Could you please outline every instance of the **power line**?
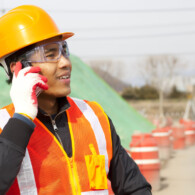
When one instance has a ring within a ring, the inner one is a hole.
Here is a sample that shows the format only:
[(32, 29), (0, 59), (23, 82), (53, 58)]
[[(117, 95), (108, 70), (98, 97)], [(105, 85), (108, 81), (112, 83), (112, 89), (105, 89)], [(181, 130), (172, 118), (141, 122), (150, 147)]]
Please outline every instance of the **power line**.
[[(85, 9), (81, 10), (71, 9), (47, 9), (48, 12), (59, 13), (59, 14), (63, 12), (64, 14), (69, 13), (77, 13), (84, 14), (88, 13), (93, 14), (119, 14), (136, 13), (142, 13), (159, 12), (193, 12), (195, 11), (195, 7), (187, 7), (185, 8), (172, 8), (154, 9), (130, 9), (116, 10), (104, 9), (106, 10), (96, 9)], [(3, 9), (6, 11), (13, 9), (9, 7), (8, 7)]]
[(183, 32), (167, 33), (152, 34), (144, 35), (135, 35), (119, 36), (121, 37), (117, 36), (113, 36), (101, 37), (80, 37), (76, 39), (70, 39), (73, 41), (83, 41), (100, 40), (105, 40), (103, 41), (108, 40), (108, 41), (111, 40), (123, 40), (137, 38), (148, 38), (163, 37), (174, 36), (191, 35), (195, 35), (195, 31), (190, 31), (192, 32)]
[(60, 13), (64, 12), (65, 14), (68, 13), (77, 13), (84, 14), (88, 13), (93, 14), (119, 14), (136, 13), (143, 13), (160, 12), (193, 12), (195, 11), (195, 7), (192, 7), (188, 8), (172, 8), (166, 9), (168, 8), (162, 9), (133, 9), (115, 10), (87, 10), (75, 10), (53, 9), (47, 9), (47, 11), (52, 12)]
[(115, 54), (111, 55), (113, 54), (108, 55), (104, 54), (106, 55), (78, 55), (82, 58), (87, 58), (85, 59), (90, 58), (123, 58), (138, 57), (151, 56), (166, 55), (174, 55), (178, 56), (187, 55), (193, 55), (193, 56), (195, 55), (195, 51), (193, 52), (174, 52), (154, 53), (137, 54), (117, 54), (117, 55)]
[[(110, 26), (100, 27), (80, 28), (72, 28), (72, 30), (85, 31), (87, 31), (92, 30), (90, 31), (97, 30), (113, 30), (130, 29), (137, 29), (154, 28), (161, 28), (166, 27), (181, 26), (185, 26), (194, 25), (195, 27), (195, 20), (194, 22), (186, 23), (180, 23), (160, 24), (156, 24), (140, 25), (124, 26)], [(63, 30), (65, 30), (64, 28)]]

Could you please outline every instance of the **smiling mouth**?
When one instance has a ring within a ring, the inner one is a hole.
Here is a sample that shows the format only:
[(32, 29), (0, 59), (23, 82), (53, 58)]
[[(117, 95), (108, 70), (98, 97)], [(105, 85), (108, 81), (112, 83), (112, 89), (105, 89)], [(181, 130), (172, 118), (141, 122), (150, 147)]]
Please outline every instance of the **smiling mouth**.
[(58, 78), (59, 80), (64, 79), (69, 79), (70, 77), (70, 75), (65, 75), (67, 76), (62, 76)]

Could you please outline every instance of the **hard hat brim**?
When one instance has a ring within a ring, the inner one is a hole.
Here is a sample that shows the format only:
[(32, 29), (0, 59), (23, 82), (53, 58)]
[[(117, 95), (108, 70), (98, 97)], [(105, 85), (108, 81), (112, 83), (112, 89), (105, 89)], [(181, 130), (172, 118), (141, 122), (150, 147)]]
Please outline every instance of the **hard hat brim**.
[[(65, 32), (63, 33), (56, 33), (48, 35), (44, 37), (39, 37), (39, 39), (34, 39), (34, 41), (29, 42), (29, 44), (26, 43), (25, 46), (23, 46), (19, 47), (14, 50), (13, 49), (11, 53), (13, 53), (30, 45), (32, 45), (45, 40), (55, 37), (62, 36), (62, 39), (65, 40), (73, 36), (75, 34), (71, 32)], [(0, 57), (1, 58), (6, 57), (3, 55), (1, 56)]]
[(60, 35), (62, 35), (63, 40), (67, 39), (73, 36), (75, 34), (71, 32), (66, 32), (64, 33), (60, 33)]

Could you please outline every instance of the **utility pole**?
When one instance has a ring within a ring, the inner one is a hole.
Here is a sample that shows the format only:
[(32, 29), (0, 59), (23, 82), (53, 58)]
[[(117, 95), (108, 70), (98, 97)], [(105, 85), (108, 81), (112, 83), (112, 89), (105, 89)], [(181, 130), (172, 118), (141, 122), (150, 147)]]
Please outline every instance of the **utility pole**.
[(195, 116), (195, 86), (192, 82), (188, 87), (188, 99), (184, 114), (183, 118), (186, 120), (190, 120), (190, 119), (194, 120)]

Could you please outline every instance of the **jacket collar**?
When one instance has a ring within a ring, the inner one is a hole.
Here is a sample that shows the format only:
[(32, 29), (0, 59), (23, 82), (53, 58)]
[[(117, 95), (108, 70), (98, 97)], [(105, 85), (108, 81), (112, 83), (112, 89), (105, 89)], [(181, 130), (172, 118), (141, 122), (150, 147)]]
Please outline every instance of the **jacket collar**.
[[(58, 113), (63, 113), (68, 109), (70, 108), (70, 104), (67, 99), (67, 97), (61, 97), (63, 98), (58, 98), (57, 101), (58, 101), (59, 109), (57, 113), (54, 115), (60, 114)], [(44, 114), (44, 116), (49, 116), (49, 114), (48, 114), (43, 110), (39, 108), (38, 109), (38, 113), (37, 118), (41, 118)]]

